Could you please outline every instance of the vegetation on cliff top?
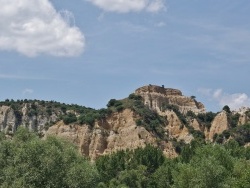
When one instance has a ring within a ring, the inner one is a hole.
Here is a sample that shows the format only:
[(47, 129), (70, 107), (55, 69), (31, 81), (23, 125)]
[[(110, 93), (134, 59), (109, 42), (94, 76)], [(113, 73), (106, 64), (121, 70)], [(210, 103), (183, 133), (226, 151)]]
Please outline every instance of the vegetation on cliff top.
[[(24, 108), (27, 110), (27, 114), (29, 117), (36, 116), (44, 116), (48, 117), (52, 115), (56, 115), (57, 117), (57, 121), (62, 120), (63, 120), (65, 124), (75, 123), (93, 125), (94, 121), (98, 119), (102, 118), (107, 114), (109, 113), (107, 109), (103, 109), (97, 110), (74, 104), (69, 104), (61, 103), (53, 101), (33, 100), (16, 100), (18, 101), (10, 100), (6, 99), (5, 101), (1, 102), (0, 101), (0, 106), (10, 106), (15, 112), (19, 117), (20, 120), (23, 117), (22, 108)], [(51, 122), (51, 126), (54, 123), (56, 122)]]

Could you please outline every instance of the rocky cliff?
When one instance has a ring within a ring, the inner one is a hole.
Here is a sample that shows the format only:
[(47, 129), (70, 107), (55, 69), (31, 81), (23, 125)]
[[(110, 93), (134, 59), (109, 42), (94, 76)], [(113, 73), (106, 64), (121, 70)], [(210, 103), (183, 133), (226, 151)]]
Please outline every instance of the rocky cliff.
[(167, 105), (174, 105), (178, 106), (180, 111), (185, 114), (189, 111), (192, 111), (197, 114), (199, 113), (203, 113), (205, 112), (205, 108), (203, 104), (199, 102), (196, 101), (194, 97), (191, 97), (183, 96), (181, 91), (176, 89), (166, 88), (163, 86), (147, 85), (149, 86), (144, 86), (140, 88), (138, 88), (134, 93), (143, 97), (144, 104), (157, 111), (158, 112), (163, 111), (163, 110), (166, 106)]
[(246, 107), (243, 107), (238, 110), (231, 112), (234, 114), (239, 114), (239, 118), (238, 125), (242, 125), (250, 122), (250, 108)]
[[(50, 127), (46, 133), (46, 136), (55, 135), (60, 137), (65, 138), (78, 145), (80, 151), (83, 155), (88, 156), (92, 159), (94, 159), (101, 155), (110, 153), (119, 150), (133, 149), (146, 146), (146, 144), (150, 144), (155, 146), (159, 146), (159, 142), (156, 136), (141, 126), (137, 126), (135, 121), (136, 119), (134, 112), (128, 109), (123, 110), (125, 111), (115, 113), (106, 118), (104, 121), (96, 121), (94, 127), (91, 127), (87, 125), (72, 124), (71, 126), (66, 125), (61, 121)], [(161, 146), (166, 156), (170, 157), (174, 157), (177, 155), (171, 143), (172, 142), (162, 141)]]
[(127, 98), (122, 100), (111, 99), (107, 109), (96, 110), (76, 105), (68, 105), (59, 103), (52, 101), (39, 101), (35, 100), (27, 101), (9, 101), (0, 102), (0, 131), (9, 136), (13, 135), (19, 126), (27, 127), (31, 131), (37, 132), (39, 136), (45, 138), (49, 136), (54, 135), (67, 139), (77, 145), (80, 152), (84, 155), (94, 159), (101, 155), (124, 149), (134, 149), (138, 147), (143, 147), (149, 144), (159, 147), (163, 150), (166, 156), (171, 157), (177, 157), (176, 146), (180, 142), (186, 144), (197, 138), (213, 142), (218, 135), (222, 142), (226, 139), (224, 134), (228, 129), (248, 123), (250, 120), (250, 108), (245, 108), (231, 113), (223, 111), (217, 114), (210, 112), (206, 113), (204, 105), (196, 101), (194, 97), (185, 97), (180, 90), (149, 85), (139, 88)]
[(228, 116), (226, 112), (224, 111), (223, 111), (218, 114), (217, 115), (212, 122), (211, 127), (209, 131), (206, 136), (207, 139), (211, 141), (213, 141), (214, 136), (215, 134), (219, 134), (224, 133), (222, 132), (229, 129), (229, 125)]
[(4, 105), (0, 106), (0, 131), (5, 133), (11, 135), (16, 131), (18, 126), (22, 126), (27, 128), (31, 131), (36, 131), (40, 133), (44, 132), (46, 131), (46, 127), (55, 122), (59, 120), (59, 116), (63, 113), (55, 109), (51, 114), (46, 113), (33, 113), (35, 107), (35, 109), (39, 108), (41, 112), (42, 107), (37, 104), (36, 105), (29, 103), (24, 103), (18, 107), (20, 108), (16, 110), (16, 106), (13, 105), (7, 106)]

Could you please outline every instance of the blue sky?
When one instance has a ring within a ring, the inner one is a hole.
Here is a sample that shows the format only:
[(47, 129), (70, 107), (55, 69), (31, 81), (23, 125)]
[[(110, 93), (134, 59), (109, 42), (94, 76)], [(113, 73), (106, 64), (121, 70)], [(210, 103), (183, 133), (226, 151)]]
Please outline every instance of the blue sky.
[(209, 0), (167, 0), (76, 0), (72, 1), (64, 0), (18, 0), (14, 1), (0, 0), (1, 7), (0, 18), (0, 100), (11, 99), (30, 99), (51, 100), (82, 105), (95, 108), (105, 107), (109, 99), (113, 98), (120, 99), (126, 97), (138, 87), (149, 84), (162, 85), (167, 87), (180, 89), (187, 96), (195, 95), (197, 100), (204, 103), (208, 111), (219, 111), (226, 103), (233, 109), (243, 106), (250, 106), (250, 88), (247, 83), (250, 78), (250, 21), (250, 0)]

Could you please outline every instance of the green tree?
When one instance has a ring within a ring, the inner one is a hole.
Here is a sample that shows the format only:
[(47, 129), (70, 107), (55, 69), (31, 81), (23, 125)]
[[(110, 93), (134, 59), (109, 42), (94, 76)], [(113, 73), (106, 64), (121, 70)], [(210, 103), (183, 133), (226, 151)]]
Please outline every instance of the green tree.
[(134, 151), (133, 156), (130, 161), (130, 168), (134, 168), (138, 165), (142, 165), (147, 167), (147, 171), (151, 174), (155, 172), (156, 169), (164, 163), (165, 158), (161, 150), (157, 148), (147, 144), (145, 148), (138, 148), (135, 150)]
[(250, 162), (246, 160), (237, 160), (234, 167), (232, 175), (227, 179), (227, 183), (228, 187), (241, 188), (246, 188), (250, 187), (250, 176), (249, 178), (250, 172)]
[(230, 107), (227, 105), (225, 105), (222, 110), (226, 111), (227, 113), (231, 113)]
[(174, 182), (173, 181), (173, 172), (175, 168), (176, 164), (173, 159), (166, 159), (163, 165), (160, 166), (155, 172), (152, 176), (150, 180), (149, 187), (166, 188), (168, 188), (172, 186)]
[(94, 187), (98, 184), (99, 178), (98, 172), (94, 165), (93, 165), (81, 156), (73, 145), (65, 141), (52, 137), (50, 137), (45, 140), (40, 140), (37, 136), (23, 128), (19, 128), (12, 141), (6, 140), (0, 142), (0, 187), (67, 187)]
[(126, 155), (125, 151), (118, 151), (118, 152), (108, 155), (100, 157), (96, 160), (96, 165), (98, 170), (101, 177), (101, 181), (105, 183), (108, 183), (109, 181), (117, 176), (119, 172), (125, 170), (126, 159)]
[(63, 117), (63, 122), (67, 125), (71, 123), (73, 123), (77, 121), (77, 118), (75, 114), (71, 113), (67, 114), (67, 115)]
[(234, 167), (234, 160), (226, 149), (221, 146), (217, 145), (204, 145), (206, 146), (199, 147), (195, 150), (195, 154), (190, 161), (190, 163), (185, 164), (179, 163), (177, 170), (173, 171), (174, 187), (183, 188), (199, 187), (208, 188), (219, 188), (225, 186), (227, 178), (229, 177)]
[(147, 177), (145, 176), (146, 172), (146, 167), (142, 165), (140, 165), (135, 169), (127, 170), (127, 169), (119, 173), (119, 177), (118, 175), (117, 179), (119, 183), (120, 184), (125, 185), (130, 188), (145, 188), (147, 184)]

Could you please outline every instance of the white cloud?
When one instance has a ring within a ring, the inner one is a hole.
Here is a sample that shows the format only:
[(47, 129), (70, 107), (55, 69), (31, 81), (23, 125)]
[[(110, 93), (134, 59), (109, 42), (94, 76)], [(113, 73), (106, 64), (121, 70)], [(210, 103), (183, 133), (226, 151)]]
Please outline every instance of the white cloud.
[(25, 95), (31, 94), (34, 93), (34, 90), (30, 89), (27, 89), (23, 90), (22, 94)]
[(152, 12), (157, 12), (162, 9), (166, 7), (165, 6), (163, 0), (153, 0), (155, 1), (151, 1), (147, 8), (146, 7), (147, 11)]
[(40, 55), (38, 54), (46, 54), (56, 56), (75, 56), (81, 54), (84, 48), (85, 42), (84, 36), (79, 29), (72, 24), (72, 13), (67, 11), (57, 12), (49, 1), (50, 0), (17, 0), (13, 1), (7, 0), (0, 0), (1, 7), (0, 16), (0, 50), (6, 50), (10, 51), (14, 50), (29, 57)]
[(88, 1), (102, 9), (106, 11), (113, 12), (125, 13), (130, 12), (137, 12), (145, 10), (145, 11), (154, 13), (159, 11), (165, 9), (164, 0), (85, 0)]
[(238, 109), (244, 106), (245, 107), (250, 107), (250, 100), (249, 96), (245, 93), (239, 93), (229, 94), (225, 92), (221, 89), (218, 89), (214, 90), (210, 89), (203, 88), (198, 90), (198, 92), (199, 92), (213, 100), (214, 100), (222, 107), (226, 105), (227, 105), (233, 110)]

